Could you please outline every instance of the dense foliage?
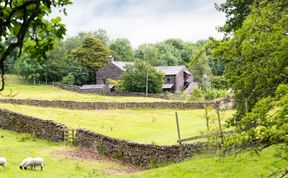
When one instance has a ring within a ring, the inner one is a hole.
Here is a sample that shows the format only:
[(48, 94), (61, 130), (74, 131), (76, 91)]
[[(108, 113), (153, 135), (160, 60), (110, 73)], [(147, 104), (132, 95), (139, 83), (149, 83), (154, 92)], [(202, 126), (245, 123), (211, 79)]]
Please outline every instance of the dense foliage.
[(122, 74), (121, 78), (120, 87), (121, 88), (125, 91), (134, 92), (145, 92), (146, 90), (146, 83), (148, 78), (148, 93), (157, 93), (162, 92), (162, 89), (164, 74), (159, 71), (158, 70), (147, 63), (142, 61), (136, 61), (134, 65), (127, 65), (126, 70), (126, 72)]
[[(234, 91), (236, 99), (238, 103), (238, 114), (235, 120), (238, 120), (245, 115), (245, 110), (251, 111), (256, 102), (262, 98), (267, 96), (274, 95), (279, 84), (283, 84), (288, 82), (288, 69), (287, 71), (288, 61), (287, 59), (288, 55), (288, 37), (287, 33), (288, 29), (288, 22), (287, 11), (287, 1), (280, 0), (276, 2), (264, 1), (257, 6), (255, 5), (252, 11), (243, 24), (243, 27), (237, 31), (232, 39), (227, 41), (222, 41), (216, 49), (215, 54), (226, 60), (226, 70), (225, 75)], [(244, 108), (247, 101), (248, 108)]]
[(204, 89), (210, 85), (210, 81), (209, 81), (212, 74), (211, 71), (211, 69), (208, 62), (208, 58), (206, 55), (204, 50), (201, 50), (196, 53), (197, 55), (191, 58), (190, 64), (190, 68), (193, 75), (193, 80), (199, 83), (201, 88)]
[[(244, 7), (249, 7), (245, 13), (241, 15), (244, 19), (240, 26), (234, 27), (229, 23), (225, 24), (235, 30), (233, 37), (219, 42), (215, 49), (215, 56), (224, 60), (226, 64), (225, 73), (228, 83), (234, 91), (237, 104), (237, 113), (230, 123), (237, 126), (237, 135), (227, 143), (232, 144), (250, 143), (258, 148), (262, 148), (274, 144), (281, 144), (284, 151), (278, 153), (286, 160), (288, 160), (287, 154), (288, 150), (287, 143), (287, 128), (288, 108), (287, 109), (288, 78), (288, 4), (287, 0), (276, 0), (278, 1), (263, 0), (255, 3), (240, 1)], [(236, 7), (234, 12), (231, 8), (227, 15), (231, 17), (234, 13), (235, 18), (239, 15)], [(231, 3), (236, 4), (240, 2), (236, 0), (229, 0), (225, 3)], [(287, 176), (287, 172), (283, 174)]]
[(225, 13), (227, 18), (226, 22), (224, 26), (220, 27), (220, 31), (224, 32), (227, 34), (235, 32), (236, 30), (241, 28), (244, 21), (251, 11), (251, 7), (254, 2), (258, 2), (254, 0), (226, 0), (225, 2), (219, 5), (216, 5), (217, 10)]
[[(6, 0), (0, 2), (0, 70), (2, 75), (1, 80), (1, 86), (0, 91), (4, 89), (4, 61), (8, 59), (8, 56), (12, 54), (14, 50), (20, 49), (18, 54), (21, 54), (23, 45), (25, 47), (25, 51), (30, 54), (31, 57), (36, 57), (38, 58), (44, 56), (44, 58), (47, 51), (52, 49), (54, 43), (56, 39), (62, 38), (66, 31), (64, 25), (60, 23), (61, 21), (60, 17), (53, 18), (48, 20), (47, 15), (51, 14), (53, 8), (58, 7), (62, 8), (67, 5), (71, 3), (70, 0), (53, 0), (55, 1), (47, 0)], [(65, 14), (65, 9), (62, 9), (64, 12)]]
[(115, 61), (133, 61), (134, 59), (133, 53), (133, 49), (128, 39), (117, 39), (110, 44), (110, 48), (112, 52), (112, 55)]
[(168, 66), (188, 64), (192, 56), (196, 54), (196, 51), (200, 49), (199, 48), (196, 43), (186, 42), (182, 41), (184, 40), (176, 39), (169, 39), (163, 41), (159, 43), (152, 44), (148, 44), (140, 45), (137, 50), (136, 48), (135, 54), (135, 58), (143, 60), (148, 61), (153, 65), (164, 65)]

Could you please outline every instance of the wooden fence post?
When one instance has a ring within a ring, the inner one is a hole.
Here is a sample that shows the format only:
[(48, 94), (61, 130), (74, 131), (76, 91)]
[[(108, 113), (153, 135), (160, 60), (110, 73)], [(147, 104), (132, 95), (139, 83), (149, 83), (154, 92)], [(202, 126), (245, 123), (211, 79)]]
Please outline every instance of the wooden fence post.
[(204, 106), (205, 108), (205, 115), (206, 121), (206, 125), (208, 132), (210, 130), (209, 127), (209, 120), (208, 111), (207, 104), (206, 102)]
[(178, 136), (178, 141), (177, 142), (179, 143), (180, 149), (180, 156), (182, 160), (183, 158), (183, 149), (181, 139), (180, 130), (178, 117), (178, 113), (176, 112), (175, 111), (176, 121)]
[(220, 107), (219, 109), (220, 105), (220, 102), (216, 102), (216, 108), (218, 120), (218, 124), (220, 133), (221, 144), (223, 144), (224, 143), (223, 138), (222, 128), (221, 124), (220, 111)]
[(72, 143), (74, 146), (75, 142), (75, 132), (74, 134), (75, 130), (73, 128), (72, 130)]

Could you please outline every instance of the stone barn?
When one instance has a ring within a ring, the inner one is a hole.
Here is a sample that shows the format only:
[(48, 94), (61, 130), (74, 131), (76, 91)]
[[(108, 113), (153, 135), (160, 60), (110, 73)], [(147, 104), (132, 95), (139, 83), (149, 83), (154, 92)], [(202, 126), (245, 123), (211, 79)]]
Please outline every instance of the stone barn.
[[(169, 91), (171, 92), (187, 90), (189, 93), (193, 85), (193, 80), (191, 72), (184, 66), (158, 66), (157, 69), (164, 73), (165, 77), (164, 78), (164, 83), (162, 87), (164, 92), (165, 91)], [(133, 64), (133, 62), (113, 61), (111, 61), (99, 70), (96, 75), (97, 85), (100, 84), (107, 84), (108, 80), (108, 79), (119, 80), (122, 74), (126, 70), (125, 67), (128, 64)]]
[(157, 68), (165, 74), (164, 80), (163, 91), (169, 91), (173, 92), (178, 91), (182, 91), (190, 88), (191, 86), (192, 88), (192, 82), (193, 80), (191, 72), (184, 66), (159, 66), (155, 68)]

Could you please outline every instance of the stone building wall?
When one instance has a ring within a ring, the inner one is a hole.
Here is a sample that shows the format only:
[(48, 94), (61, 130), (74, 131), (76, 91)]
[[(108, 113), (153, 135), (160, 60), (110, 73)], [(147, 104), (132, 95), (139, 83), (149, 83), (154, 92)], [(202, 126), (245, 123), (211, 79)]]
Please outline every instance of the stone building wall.
[(27, 133), (35, 135), (38, 138), (44, 139), (57, 142), (63, 141), (67, 139), (68, 139), (69, 133), (67, 126), (48, 120), (43, 120), (33, 117), (24, 115), (10, 111), (4, 109), (0, 109), (0, 128), (4, 129), (11, 130), (22, 133)]
[(163, 146), (148, 144), (141, 144), (119, 139), (117, 139), (106, 136), (90, 131), (83, 129), (78, 129), (76, 132), (75, 141), (76, 145), (83, 147), (91, 148), (100, 154), (112, 157), (119, 160), (135, 165), (142, 166), (149, 166), (157, 164), (165, 164), (173, 162), (178, 162), (185, 158), (193, 156), (195, 154), (203, 152), (209, 148), (208, 143), (204, 142), (196, 142), (192, 144), (187, 144), (183, 145), (183, 156), (180, 155), (180, 145)]
[[(97, 70), (96, 77), (97, 84), (106, 84), (108, 82), (107, 79), (119, 80), (121, 75), (122, 75), (123, 71), (112, 63), (109, 63), (106, 65), (98, 71)], [(103, 82), (104, 79), (106, 83)]]
[(176, 76), (175, 89), (177, 91), (179, 91), (183, 90), (184, 86), (184, 81), (185, 83), (184, 78), (184, 73), (182, 69), (179, 73), (178, 72)]

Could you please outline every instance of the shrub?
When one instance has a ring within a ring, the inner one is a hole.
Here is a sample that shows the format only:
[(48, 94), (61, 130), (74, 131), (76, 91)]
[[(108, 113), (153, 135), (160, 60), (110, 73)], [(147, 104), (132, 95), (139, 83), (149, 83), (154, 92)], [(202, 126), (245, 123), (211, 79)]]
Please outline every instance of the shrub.
[(146, 87), (147, 73), (148, 71), (148, 93), (158, 93), (162, 92), (162, 86), (163, 82), (164, 74), (159, 71), (155, 68), (153, 67), (149, 64), (142, 61), (136, 61), (134, 65), (127, 65), (126, 67), (126, 71), (123, 73), (121, 77), (120, 88), (123, 88), (124, 91), (133, 92), (144, 92), (146, 91)]
[(70, 85), (74, 84), (75, 79), (74, 74), (73, 76), (70, 72), (67, 76), (63, 77), (62, 82), (62, 83), (66, 84), (70, 84)]
[(194, 88), (192, 91), (192, 96), (198, 98), (204, 97), (203, 96), (202, 90), (201, 90), (198, 88)]
[(226, 90), (219, 90), (209, 87), (210, 88), (206, 88), (203, 92), (203, 95), (206, 101), (207, 100), (212, 100), (217, 98), (226, 97), (227, 95), (227, 94)]
[(226, 80), (224, 76), (213, 76), (211, 79), (211, 86), (216, 89), (224, 89), (228, 88), (228, 85)]

